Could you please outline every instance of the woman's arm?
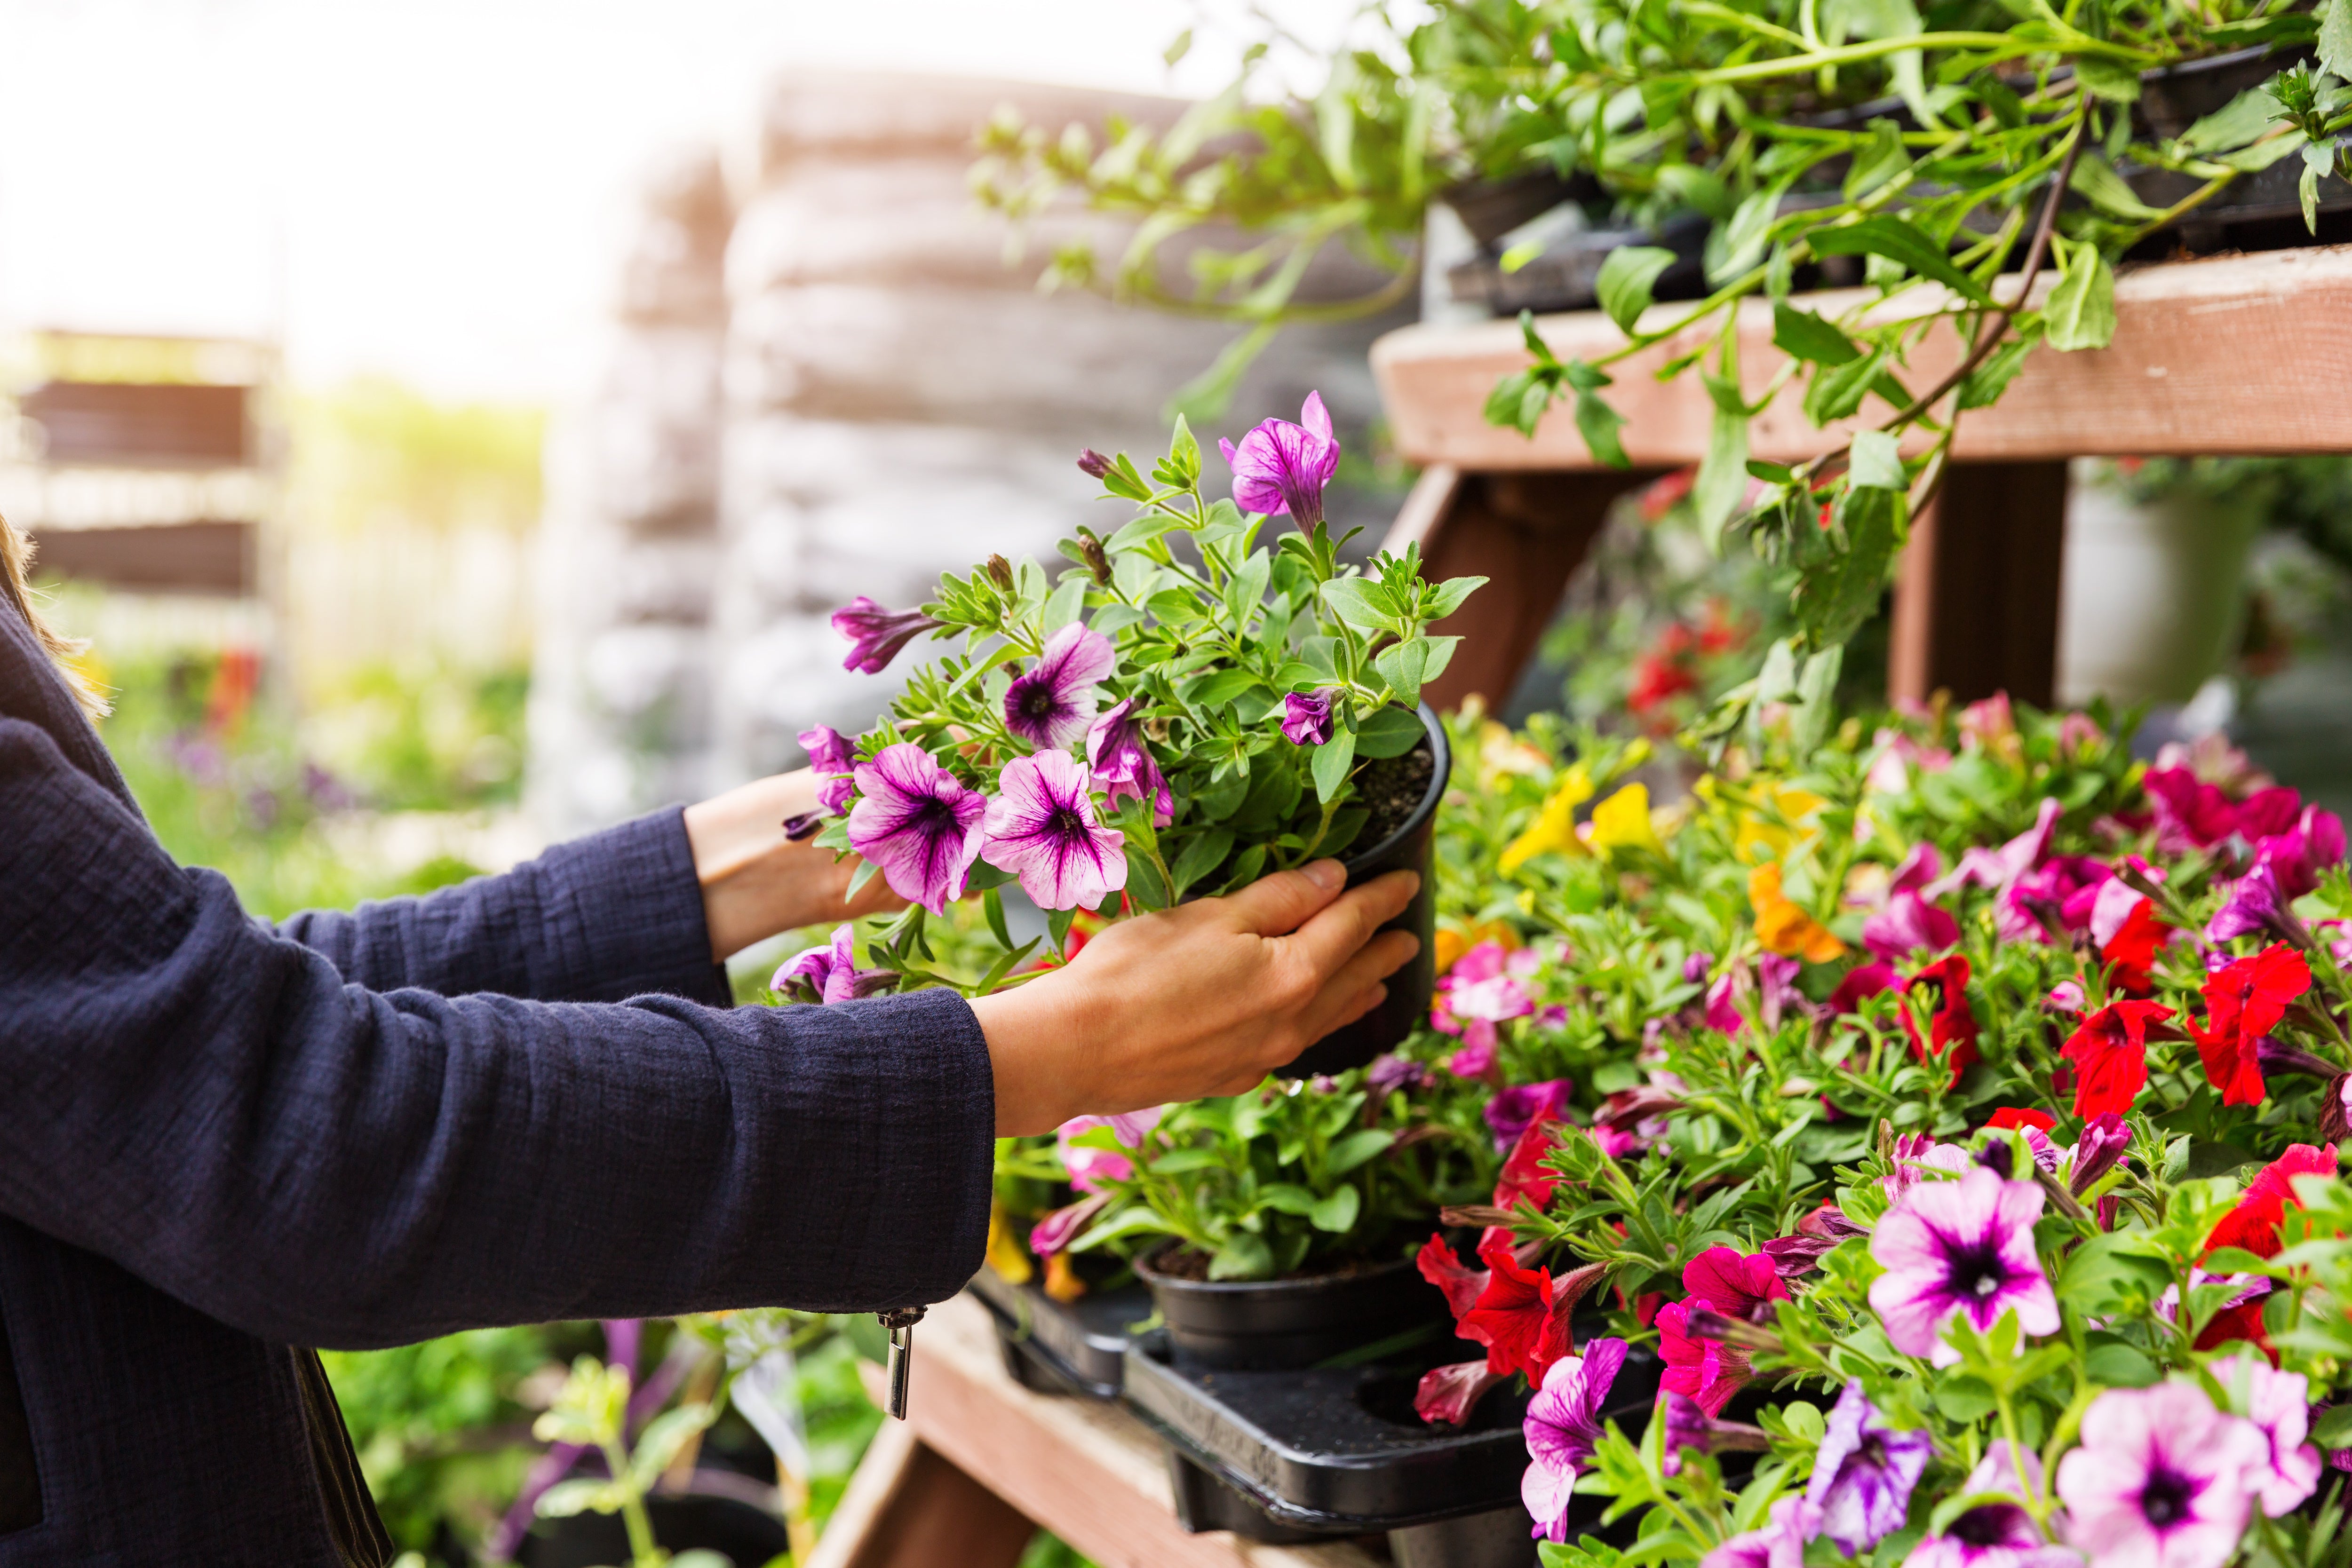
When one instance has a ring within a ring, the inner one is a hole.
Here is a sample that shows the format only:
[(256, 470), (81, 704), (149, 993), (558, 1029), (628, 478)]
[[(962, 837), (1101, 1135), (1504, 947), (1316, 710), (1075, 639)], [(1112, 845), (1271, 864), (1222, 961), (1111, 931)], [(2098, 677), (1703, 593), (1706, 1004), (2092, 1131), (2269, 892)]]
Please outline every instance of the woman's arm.
[(504, 874), (479, 878), (420, 897), (370, 902), (352, 913), (308, 912), (279, 924), (280, 933), (325, 955), (349, 982), (384, 991), (414, 987), (449, 995), (491, 993), (547, 1001), (613, 1001), (658, 992), (723, 1007), (730, 995), (719, 961), (776, 933), (888, 907), (893, 897), (877, 877), (851, 904), (846, 887), (858, 862), (782, 835), (784, 819), (816, 807), (814, 776), (805, 769), (757, 781), (680, 811), (675, 808), (561, 845)]
[(985, 1236), (994, 1134), (1046, 1127), (1067, 1114), (1225, 1089), (1288, 1057), (1311, 1032), (1365, 1011), (1413, 943), (1402, 933), (1349, 946), (1405, 904), (1410, 876), (1339, 896), (1331, 873), (1288, 873), (1239, 899), (1211, 900), (1097, 939), (1067, 967), (974, 1009), (945, 990), (818, 1008), (714, 1009), (664, 997), (604, 1007), (371, 991), (349, 984), (325, 957), (245, 917), (223, 878), (174, 865), (127, 805), (67, 762), (45, 730), (0, 722), (0, 1101), (13, 1123), (0, 1147), (0, 1213), (98, 1253), (231, 1324), (284, 1343), (357, 1346), (401, 1343), (465, 1326), (567, 1317), (652, 1315), (767, 1303), (860, 1311), (943, 1298), (977, 1267)]

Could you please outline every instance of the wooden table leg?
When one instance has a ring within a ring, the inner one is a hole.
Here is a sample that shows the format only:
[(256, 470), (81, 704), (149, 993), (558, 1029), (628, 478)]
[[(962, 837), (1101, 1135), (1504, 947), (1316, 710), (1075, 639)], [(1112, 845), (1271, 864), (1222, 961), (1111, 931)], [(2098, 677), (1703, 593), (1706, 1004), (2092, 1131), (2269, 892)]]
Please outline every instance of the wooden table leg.
[(1955, 700), (1968, 703), (2004, 690), (2014, 699), (2046, 707), (2053, 702), (2067, 488), (2067, 464), (2063, 461), (1954, 464), (1937, 499), (1915, 521), (1899, 573), (1891, 632), (1887, 685), (1889, 700), (1926, 701), (1937, 689), (1948, 689)]
[(1014, 1568), (1039, 1526), (922, 1442), (906, 1423), (887, 1420), (874, 1439), (805, 1568)]
[(1447, 669), (1423, 694), (1433, 707), (1448, 711), (1475, 692), (1495, 706), (1506, 701), (1555, 612), (1569, 577), (1581, 562), (1616, 498), (1656, 476), (1645, 472), (1463, 474), (1442, 465), (1424, 471), (1383, 547), (1400, 552), (1408, 541), (1421, 544), (1426, 578), (1484, 575), (1491, 579), (1455, 615), (1432, 628), (1436, 634), (1465, 637)]

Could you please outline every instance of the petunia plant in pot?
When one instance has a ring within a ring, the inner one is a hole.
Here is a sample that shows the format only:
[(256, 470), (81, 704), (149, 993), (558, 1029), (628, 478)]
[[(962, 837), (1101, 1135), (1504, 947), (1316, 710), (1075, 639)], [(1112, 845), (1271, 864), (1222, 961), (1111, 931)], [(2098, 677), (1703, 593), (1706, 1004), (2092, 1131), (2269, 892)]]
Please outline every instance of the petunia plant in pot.
[[(1057, 952), (1079, 910), (1149, 912), (1321, 857), (1346, 856), (1352, 875), (1422, 863), (1448, 762), (1444, 734), (1419, 702), (1423, 685), (1443, 671), (1458, 639), (1428, 634), (1485, 580), (1423, 580), (1416, 550), (1380, 555), (1364, 570), (1342, 563), (1320, 502), (1340, 453), (1319, 397), (1309, 394), (1299, 423), (1269, 419), (1222, 451), (1234, 474), (1232, 498), (1207, 497), (1203, 453), (1183, 421), (1148, 477), (1130, 458), (1086, 453), (1079, 465), (1136, 515), (1106, 537), (1087, 528), (1063, 544), (1060, 571), (994, 556), (967, 576), (944, 575), (938, 598), (914, 612), (892, 612), (862, 600), (835, 616), (854, 669), (879, 671), (919, 634), (963, 645), (916, 668), (883, 721), (854, 741), (824, 727), (802, 737), (826, 784), (824, 810), (792, 828), (857, 854), (912, 907), (871, 939), (861, 968), (853, 940), (835, 956), (805, 956), (843, 995), (947, 981), (974, 993), (1020, 982), (1036, 945), (1013, 942), (1000, 891), (1014, 882), (1044, 911)], [(1429, 904), (1425, 895), (1402, 919), (1423, 928), (1424, 955), (1380, 1011), (1301, 1060), (1304, 1071), (1363, 1061), (1402, 1035), (1426, 998)], [(999, 943), (997, 960), (974, 981), (937, 972), (927, 924), (974, 893)], [(1269, 542), (1261, 537), (1278, 515), (1295, 527)]]
[(1408, 1253), (1444, 1207), (1485, 1192), (1496, 1161), (1486, 1139), (1467, 1133), (1455, 1089), (1420, 1065), (1389, 1055), (1364, 1070), (1265, 1086), (1238, 1096), (1193, 1102), (1065, 1129), (1066, 1157), (1083, 1197), (1069, 1208), (1046, 1217), (1031, 1235), (1037, 1252), (1109, 1250), (1129, 1257), (1151, 1290), (1177, 1352), (1216, 1366), (1294, 1366), (1443, 1322), (1444, 1301), (1414, 1275)]

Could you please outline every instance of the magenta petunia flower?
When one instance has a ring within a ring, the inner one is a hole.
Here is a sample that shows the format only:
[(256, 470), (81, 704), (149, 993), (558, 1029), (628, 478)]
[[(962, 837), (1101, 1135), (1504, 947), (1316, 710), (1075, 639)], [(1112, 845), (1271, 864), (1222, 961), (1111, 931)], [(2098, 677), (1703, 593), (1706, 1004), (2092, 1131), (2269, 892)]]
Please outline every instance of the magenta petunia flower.
[(1711, 1304), (1702, 1301), (1671, 1302), (1660, 1309), (1654, 1322), (1660, 1333), (1660, 1354), (1667, 1368), (1661, 1379), (1662, 1390), (1688, 1396), (1710, 1416), (1719, 1415), (1726, 1403), (1751, 1378), (1752, 1370), (1744, 1353), (1736, 1347), (1692, 1333), (1689, 1322), (1693, 1311), (1712, 1311)]
[(1170, 786), (1129, 716), (1138, 700), (1130, 697), (1100, 713), (1087, 731), (1087, 755), (1097, 786), (1102, 788), (1109, 803), (1115, 807), (1123, 797), (1151, 800), (1153, 826), (1165, 827), (1172, 821), (1172, 798)]
[(854, 792), (852, 775), (856, 767), (853, 742), (830, 727), (821, 724), (799, 733), (796, 738), (809, 756), (810, 766), (820, 780), (816, 795), (822, 808), (836, 815), (845, 813)]
[(1821, 1511), (1822, 1531), (1850, 1557), (1901, 1529), (1907, 1515), (1910, 1495), (1934, 1452), (1933, 1436), (1923, 1430), (1901, 1430), (1886, 1426), (1857, 1381), (1849, 1381), (1829, 1416), (1806, 1495), (1807, 1500)]
[(1624, 1341), (1603, 1337), (1589, 1343), (1581, 1355), (1557, 1359), (1547, 1371), (1524, 1418), (1524, 1435), (1531, 1460), (1522, 1478), (1522, 1499), (1534, 1522), (1534, 1536), (1560, 1543), (1568, 1539), (1568, 1515), (1578, 1469), (1591, 1460), (1601, 1435), (1599, 1413), (1628, 1354)]
[(2034, 827), (2005, 842), (2000, 849), (1972, 848), (1966, 851), (1958, 868), (1922, 889), (1922, 896), (1934, 903), (1958, 888), (1971, 884), (1997, 892), (2006, 892), (2015, 881), (2040, 864), (2046, 856), (2057, 824), (2064, 807), (2055, 799), (2044, 799), (2040, 804)]
[(1757, 1323), (1770, 1323), (1777, 1320), (1773, 1302), (1792, 1299), (1771, 1259), (1766, 1252), (1744, 1256), (1729, 1246), (1716, 1246), (1698, 1253), (1683, 1267), (1682, 1283), (1692, 1299), (1704, 1301), (1722, 1315)]
[(1108, 1128), (1125, 1150), (1139, 1149), (1147, 1134), (1158, 1123), (1166, 1107), (1162, 1106), (1110, 1115), (1083, 1114), (1064, 1123), (1057, 1131), (1057, 1153), (1075, 1189), (1084, 1194), (1101, 1192), (1105, 1184), (1129, 1179), (1134, 1166), (1128, 1155), (1118, 1151), (1074, 1145), (1073, 1139), (1096, 1128)]
[(1285, 696), (1285, 715), (1280, 727), (1285, 738), (1298, 746), (1321, 746), (1330, 742), (1337, 727), (1332, 709), (1337, 688), (1328, 688), (1307, 694), (1291, 693)]
[(2347, 850), (2345, 825), (2337, 815), (2315, 805), (2305, 808), (2296, 822), (2284, 831), (2263, 840), (2257, 847), (2260, 862), (2270, 866), (2284, 894), (2292, 901), (2315, 890), (2321, 873), (2343, 862)]
[(2087, 1121), (2073, 1149), (2068, 1173), (2069, 1191), (2079, 1197), (2122, 1159), (2130, 1141), (2129, 1130), (2119, 1113), (2107, 1113)]
[(834, 630), (853, 644), (843, 667), (867, 674), (877, 674), (887, 667), (909, 640), (925, 632), (938, 628), (941, 623), (919, 611), (892, 612), (862, 594), (830, 617)]
[(1923, 1181), (1902, 1194), (1875, 1227), (1870, 1251), (1886, 1271), (1870, 1287), (1869, 1299), (1895, 1345), (1907, 1354), (1930, 1357), (1939, 1366), (1958, 1362), (1958, 1353), (1942, 1341), (1942, 1328), (1954, 1315), (1963, 1313), (1979, 1331), (1988, 1330), (2007, 1312), (2014, 1310), (2026, 1334), (2055, 1333), (2061, 1326), (2054, 1295), (2035, 1251), (2032, 1230), (2045, 1205), (2043, 1192), (2033, 1183), (2006, 1181), (1990, 1168), (1978, 1166), (1956, 1181)]
[(2259, 860), (2246, 874), (2229, 883), (2226, 900), (2205, 926), (2203, 936), (2208, 943), (2221, 944), (2243, 936), (2284, 933), (2288, 929), (2285, 913), (2289, 903), (2270, 862)]
[(1004, 718), (1011, 732), (1044, 750), (1062, 750), (1087, 733), (1099, 707), (1098, 684), (1116, 666), (1116, 653), (1109, 639), (1076, 622), (1052, 635), (1035, 664), (1012, 681), (1003, 700)]
[(2269, 1444), (2253, 1422), (2216, 1410), (2202, 1390), (2168, 1382), (2140, 1389), (2111, 1388), (2091, 1403), (2081, 1422), (2081, 1443), (2059, 1462), (2055, 1489), (2068, 1508), (2067, 1541), (2098, 1563), (2146, 1564), (2149, 1568), (2219, 1568), (2233, 1555), (2247, 1523), (2257, 1486), (2268, 1469)]
[(1783, 1497), (1772, 1503), (1766, 1526), (1731, 1537), (1706, 1554), (1698, 1568), (1802, 1568), (1805, 1543), (1820, 1531), (1820, 1511), (1801, 1494)]
[(1029, 1239), (1030, 1251), (1043, 1259), (1064, 1250), (1093, 1220), (1108, 1207), (1112, 1195), (1100, 1193), (1087, 1196), (1073, 1203), (1043, 1215), (1033, 1227)]
[(1463, 1031), (1464, 1045), (1450, 1054), (1445, 1064), (1448, 1071), (1455, 1077), (1467, 1080), (1486, 1080), (1496, 1074), (1496, 1039), (1493, 1024), (1486, 1020), (1473, 1020)]
[(1531, 1124), (1548, 1114), (1558, 1118), (1568, 1109), (1570, 1082), (1563, 1079), (1506, 1088), (1494, 1095), (1484, 1108), (1484, 1116), (1495, 1135), (1498, 1151), (1509, 1150)]
[[(2068, 1548), (2049, 1544), (2022, 1504), (1992, 1502), (1967, 1510), (1951, 1521), (1944, 1533), (1922, 1540), (1906, 1559), (1906, 1568), (2084, 1568), (2081, 1555)], [(2030, 1449), (2024, 1450), (2027, 1481), (2021, 1482), (2007, 1441), (1996, 1441), (1959, 1489), (1960, 1495), (2004, 1493), (2021, 1499), (2040, 1487), (2042, 1473), (2040, 1458)]]
[(2305, 1500), (2317, 1487), (2323, 1464), (2319, 1450), (2307, 1443), (2311, 1412), (2308, 1381), (2303, 1375), (2277, 1371), (2263, 1357), (2242, 1354), (2210, 1364), (2209, 1369), (2231, 1397), (2232, 1406), (2262, 1433), (2266, 1444), (2265, 1460), (2259, 1475), (2250, 1472), (2248, 1479), (2266, 1515), (2283, 1517)]
[(1045, 909), (1095, 908), (1125, 883), (1128, 871), (1121, 833), (1098, 823), (1086, 768), (1058, 749), (1009, 761), (1000, 773), (997, 796), (988, 803), (980, 852), (991, 864), (1016, 874), (1025, 894)]
[(1863, 943), (1875, 956), (1890, 961), (1906, 961), (1914, 951), (1941, 952), (1958, 944), (1959, 929), (1956, 917), (1914, 892), (1893, 893), (1885, 907), (1865, 920)]
[(1300, 424), (1269, 417), (1244, 436), (1239, 444), (1221, 439), (1220, 449), (1234, 476), (1233, 498), (1244, 511), (1275, 515), (1287, 513), (1303, 530), (1323, 521), (1322, 491), (1336, 471), (1341, 450), (1319, 392), (1310, 392), (1302, 409)]
[(848, 815), (848, 835), (853, 850), (877, 866), (893, 892), (938, 914), (963, 894), (971, 866), (980, 852), (987, 798), (961, 785), (918, 744), (901, 742), (887, 747), (855, 768), (853, 777), (859, 798)]
[(803, 950), (778, 968), (770, 988), (804, 1002), (830, 1004), (875, 995), (895, 984), (898, 977), (891, 970), (857, 970), (854, 959), (853, 926), (845, 925), (835, 929), (828, 945)]

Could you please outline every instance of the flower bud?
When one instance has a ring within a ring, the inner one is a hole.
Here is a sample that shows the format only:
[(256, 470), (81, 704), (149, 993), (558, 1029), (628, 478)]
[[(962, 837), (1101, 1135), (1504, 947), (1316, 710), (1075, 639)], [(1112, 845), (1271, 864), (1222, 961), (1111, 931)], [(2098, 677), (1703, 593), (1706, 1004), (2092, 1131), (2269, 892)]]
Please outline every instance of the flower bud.
[(1112, 461), (1091, 448), (1083, 449), (1077, 462), (1077, 466), (1089, 476), (1097, 479), (1106, 478), (1112, 469)]
[(1009, 562), (1002, 554), (991, 554), (984, 565), (985, 573), (999, 588), (1009, 592), (1014, 588), (1014, 576)]

